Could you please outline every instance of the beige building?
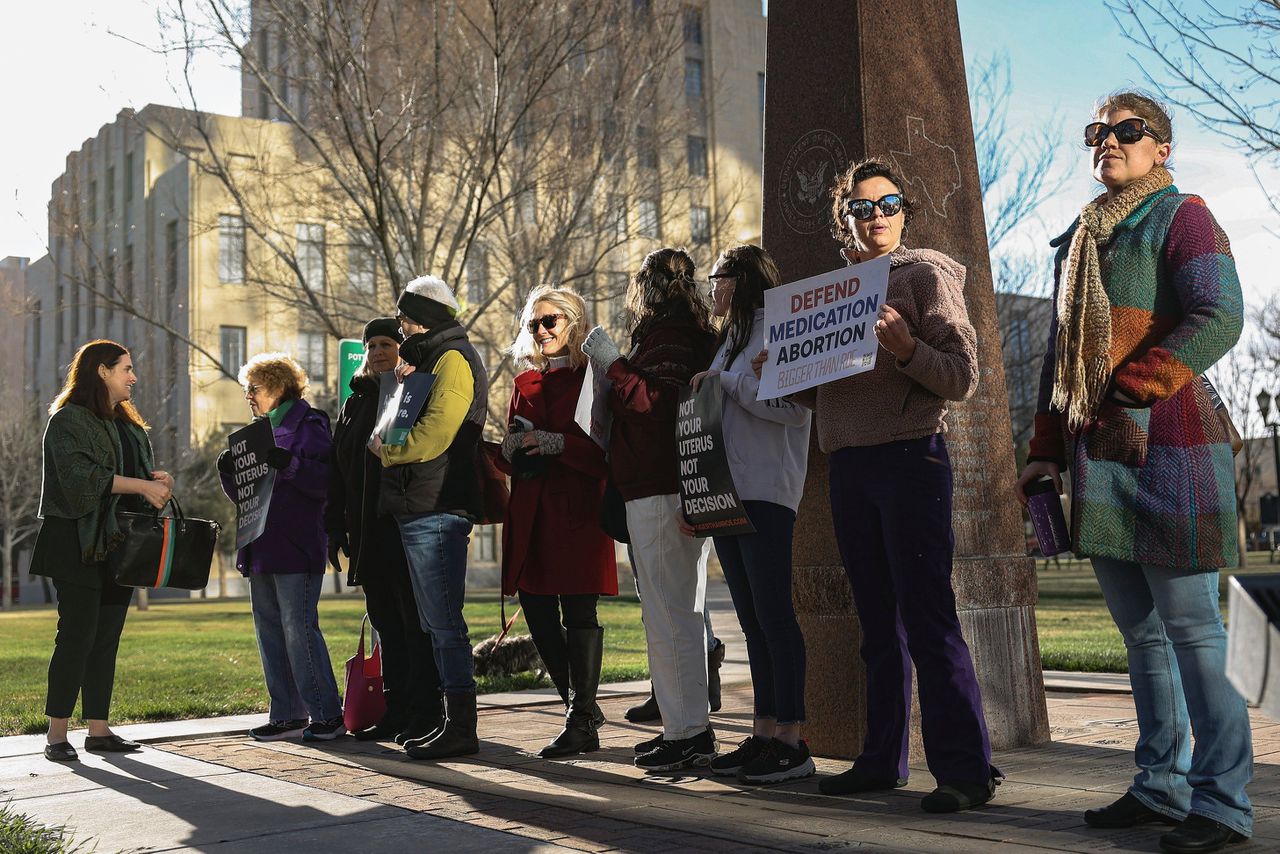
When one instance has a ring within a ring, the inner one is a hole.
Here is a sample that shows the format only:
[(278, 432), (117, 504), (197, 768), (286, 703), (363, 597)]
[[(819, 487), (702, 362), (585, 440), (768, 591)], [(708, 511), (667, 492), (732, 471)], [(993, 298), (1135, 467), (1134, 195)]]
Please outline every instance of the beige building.
[(28, 301), (29, 281), (39, 281), (47, 264), (43, 259), (32, 266), (28, 258), (9, 256), (0, 261), (0, 316), (7, 318), (4, 335), (0, 337), (0, 359), (9, 369), (0, 374), (0, 409), (9, 416), (28, 411), (33, 404), (34, 382), (28, 371), (16, 369), (18, 365), (27, 366), (26, 360), (31, 344), (28, 340), (29, 330), (26, 319), (35, 308)]

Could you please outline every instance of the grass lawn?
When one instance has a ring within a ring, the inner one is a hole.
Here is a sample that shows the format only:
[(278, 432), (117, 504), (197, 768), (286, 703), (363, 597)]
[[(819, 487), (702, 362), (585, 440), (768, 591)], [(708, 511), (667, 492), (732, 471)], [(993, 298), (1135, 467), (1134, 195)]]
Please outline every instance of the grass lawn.
[[(113, 706), (113, 720), (121, 722), (264, 712), (268, 704), (247, 599), (210, 600), (155, 601), (147, 612), (131, 611), (122, 637)], [(1126, 672), (1125, 651), (1086, 561), (1064, 561), (1057, 566), (1038, 562), (1039, 601), (1037, 617), (1042, 664), (1048, 670)], [(46, 607), (28, 607), (0, 615), (0, 703), (0, 735), (44, 731), (43, 703), (47, 665), (56, 625), (56, 611)], [(647, 663), (638, 602), (620, 597), (601, 599), (600, 614), (606, 629), (604, 682), (647, 678)], [(322, 599), (321, 620), (340, 685), (345, 660), (353, 654), (364, 610), (361, 596)], [(464, 609), (474, 643), (497, 632), (500, 620), (497, 595), (473, 595)], [(535, 687), (533, 673), (512, 678), (480, 681), (481, 693)], [(1280, 565), (1267, 565), (1265, 554), (1253, 554), (1246, 572), (1280, 571)], [(1222, 583), (1224, 612), (1226, 604), (1226, 575)], [(527, 631), (520, 622), (515, 631)]]
[[(266, 711), (268, 701), (247, 598), (222, 600), (153, 601), (148, 611), (131, 610), (121, 640), (112, 712), (114, 722), (174, 719)], [(48, 662), (56, 627), (56, 610), (41, 607), (0, 614), (0, 714), (0, 734), (45, 732), (43, 709)], [(607, 683), (647, 677), (647, 657), (638, 601), (617, 597), (601, 599), (599, 614), (607, 633), (603, 677)], [(354, 654), (364, 610), (362, 596), (321, 599), (321, 623), (341, 689), (345, 660)], [(474, 643), (498, 632), (500, 618), (497, 596), (470, 596), (464, 611)], [(537, 687), (533, 673), (507, 679), (479, 680), (481, 693)], [(528, 632), (521, 620), (512, 631)]]
[[(1124, 646), (1107, 610), (1088, 561), (1062, 561), (1058, 569), (1050, 562), (1038, 561), (1039, 602), (1036, 611), (1038, 633), (1042, 663), (1046, 670), (1081, 671), (1127, 673), (1127, 662)], [(1225, 618), (1227, 605), (1227, 582), (1230, 574), (1280, 572), (1280, 564), (1267, 564), (1267, 553), (1251, 553), (1248, 567), (1242, 570), (1232, 570), (1220, 576), (1221, 607)]]

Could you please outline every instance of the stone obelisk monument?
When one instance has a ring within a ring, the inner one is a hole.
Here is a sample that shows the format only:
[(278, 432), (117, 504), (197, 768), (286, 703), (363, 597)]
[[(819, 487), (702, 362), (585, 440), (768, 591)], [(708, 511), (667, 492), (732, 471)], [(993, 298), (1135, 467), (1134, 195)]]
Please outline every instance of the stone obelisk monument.
[[(955, 586), (963, 629), (975, 659), (993, 748), (1047, 742), (1049, 733), (1035, 622), (1036, 585), (1033, 561), (1026, 556), (1022, 519), (1011, 487), (1016, 477), (988, 250), (955, 0), (770, 0), (768, 21), (762, 241), (780, 265), (784, 281), (793, 281), (839, 267), (838, 245), (830, 234), (830, 189), (835, 175), (854, 160), (877, 154), (890, 160), (907, 183), (917, 211), (906, 243), (946, 252), (968, 268), (966, 295), (970, 318), (977, 331), (981, 377), (977, 395), (949, 412), (947, 440), (954, 467)], [(814, 443), (796, 530), (794, 596), (808, 650), (806, 735), (815, 754), (852, 758), (861, 750), (866, 712), (859, 623), (833, 535), (828, 499), (828, 463)], [(921, 756), (917, 709), (913, 711), (912, 753)]]

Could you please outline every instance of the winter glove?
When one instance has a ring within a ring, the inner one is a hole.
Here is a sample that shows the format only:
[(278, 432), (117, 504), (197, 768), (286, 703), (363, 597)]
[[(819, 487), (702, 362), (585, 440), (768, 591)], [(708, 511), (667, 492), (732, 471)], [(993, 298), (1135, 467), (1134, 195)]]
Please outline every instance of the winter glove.
[(348, 538), (345, 532), (339, 531), (333, 531), (328, 533), (328, 560), (329, 564), (336, 572), (340, 572), (339, 559), (339, 550), (348, 557), (350, 557), (349, 545)]
[(232, 456), (230, 450), (226, 449), (221, 452), (217, 458), (216, 463), (217, 470), (221, 473), (230, 476), (234, 474), (234, 465)]
[(540, 430), (535, 430), (532, 435), (536, 438), (539, 454), (543, 456), (559, 455), (563, 453), (565, 448), (565, 438), (563, 433), (556, 433)]
[(504, 458), (509, 462), (511, 462), (523, 439), (524, 432), (517, 431), (509, 433), (503, 441), (501, 447), (501, 452)]
[(619, 349), (608, 333), (601, 327), (597, 326), (588, 335), (582, 346), (582, 351), (587, 355), (594, 365), (602, 371), (607, 371), (610, 366), (622, 356)]
[(266, 460), (267, 465), (274, 469), (281, 470), (287, 468), (292, 461), (294, 456), (292, 452), (285, 448), (279, 447), (272, 447), (267, 451)]

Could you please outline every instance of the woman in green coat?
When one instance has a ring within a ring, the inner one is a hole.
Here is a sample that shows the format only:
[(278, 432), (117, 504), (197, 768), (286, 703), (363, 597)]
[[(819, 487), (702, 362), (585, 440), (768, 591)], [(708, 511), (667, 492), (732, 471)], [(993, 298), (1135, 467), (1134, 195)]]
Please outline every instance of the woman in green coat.
[(107, 723), (119, 640), (133, 589), (116, 584), (104, 562), (108, 552), (122, 541), (115, 511), (162, 508), (170, 497), (174, 479), (166, 472), (156, 470), (145, 423), (130, 400), (137, 379), (128, 350), (115, 342), (100, 340), (81, 346), (72, 361), (64, 387), (50, 407), (50, 416), (43, 440), (43, 483), (40, 506), (41, 524), (29, 572), (51, 578), (58, 594), (58, 628), (49, 668), (46, 710), (50, 722), (44, 756), (53, 761), (73, 761), (79, 758), (67, 739), (68, 722), (79, 694), (88, 728), (84, 749), (93, 752), (124, 752), (138, 749), (139, 745), (113, 734)]

